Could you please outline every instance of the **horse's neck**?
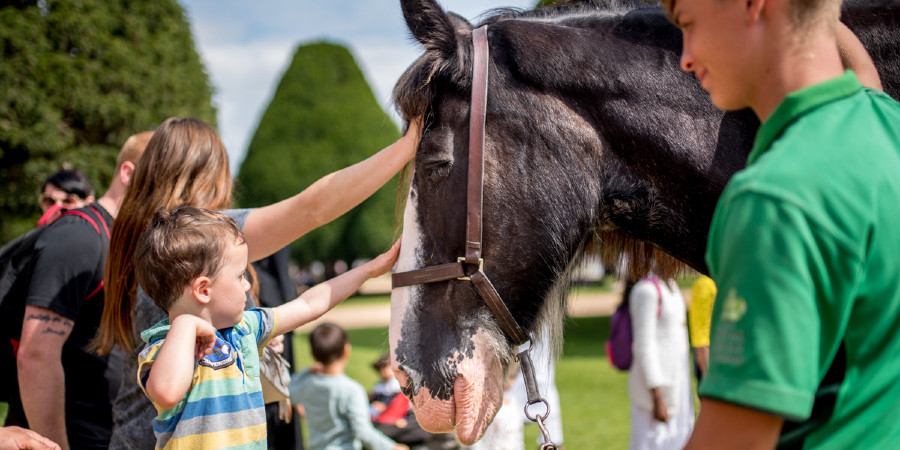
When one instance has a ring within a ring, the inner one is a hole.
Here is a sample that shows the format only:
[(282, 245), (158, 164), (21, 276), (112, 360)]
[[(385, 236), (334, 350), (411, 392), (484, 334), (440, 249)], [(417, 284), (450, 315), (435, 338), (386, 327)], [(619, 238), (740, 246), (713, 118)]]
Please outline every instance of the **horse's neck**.
[[(717, 199), (729, 177), (743, 166), (755, 130), (752, 113), (724, 114), (715, 108), (692, 75), (683, 73), (678, 65), (680, 34), (659, 15), (642, 15), (631, 19), (601, 17), (591, 20), (580, 18), (577, 22), (558, 24), (538, 23), (510, 25), (519, 36), (510, 42), (516, 52), (516, 76), (538, 85), (542, 92), (551, 92), (594, 129), (603, 156), (597, 159), (600, 194), (598, 225), (603, 230), (619, 232), (635, 239), (650, 243), (699, 271), (705, 271), (704, 254), (708, 229)], [(542, 44), (525, 47), (529, 33)]]

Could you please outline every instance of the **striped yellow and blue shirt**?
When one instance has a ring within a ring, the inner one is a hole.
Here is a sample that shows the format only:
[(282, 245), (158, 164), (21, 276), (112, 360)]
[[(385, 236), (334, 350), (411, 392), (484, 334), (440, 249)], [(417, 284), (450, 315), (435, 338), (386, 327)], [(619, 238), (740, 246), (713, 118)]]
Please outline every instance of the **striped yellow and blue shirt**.
[[(277, 319), (275, 311), (268, 308), (254, 308), (245, 312), (241, 321), (230, 329), (218, 330), (214, 351), (196, 363), (191, 388), (173, 409), (164, 410), (155, 404), (158, 414), (152, 424), (157, 440), (157, 448), (176, 449), (219, 448), (242, 449), (263, 449), (267, 448), (266, 433), (266, 417), (260, 377), (259, 351), (273, 336)], [(169, 320), (165, 319), (142, 333), (142, 339), (149, 344), (140, 354), (138, 362), (138, 382), (144, 390), (148, 375), (170, 328)]]

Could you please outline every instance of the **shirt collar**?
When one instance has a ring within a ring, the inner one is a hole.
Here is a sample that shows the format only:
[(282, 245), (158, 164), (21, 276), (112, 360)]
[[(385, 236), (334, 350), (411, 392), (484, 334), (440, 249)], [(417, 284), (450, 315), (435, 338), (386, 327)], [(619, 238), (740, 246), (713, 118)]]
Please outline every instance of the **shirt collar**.
[(826, 81), (798, 90), (787, 95), (766, 122), (762, 124), (757, 132), (753, 148), (748, 157), (747, 165), (753, 165), (770, 146), (793, 121), (819, 106), (847, 97), (857, 92), (863, 87), (853, 72), (847, 69), (844, 74)]

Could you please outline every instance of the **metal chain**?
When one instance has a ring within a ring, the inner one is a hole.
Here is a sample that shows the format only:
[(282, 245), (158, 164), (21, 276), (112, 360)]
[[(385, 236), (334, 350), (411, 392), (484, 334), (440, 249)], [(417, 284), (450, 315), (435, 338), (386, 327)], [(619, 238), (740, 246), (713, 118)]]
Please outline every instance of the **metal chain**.
[[(544, 421), (550, 416), (550, 409), (549, 404), (545, 399), (540, 396), (535, 376), (533, 363), (530, 356), (530, 352), (532, 348), (532, 342), (530, 338), (528, 341), (528, 348), (518, 353), (515, 358), (519, 361), (526, 389), (527, 399), (524, 409), (524, 413), (529, 420), (538, 424), (541, 432), (544, 443), (540, 446), (540, 450), (557, 450), (557, 446), (553, 443), (549, 433), (546, 428)], [(543, 404), (545, 408), (544, 413), (532, 415), (529, 411), (529, 407), (538, 404)]]

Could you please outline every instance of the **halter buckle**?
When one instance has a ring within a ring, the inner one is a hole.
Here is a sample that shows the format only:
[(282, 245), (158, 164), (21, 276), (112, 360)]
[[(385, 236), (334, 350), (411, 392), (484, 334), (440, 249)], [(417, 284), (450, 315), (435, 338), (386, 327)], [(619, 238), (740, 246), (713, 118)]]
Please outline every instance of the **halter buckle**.
[[(479, 258), (478, 263), (478, 270), (483, 272), (484, 260), (483, 258)], [(464, 281), (471, 281), (471, 278), (468, 276), (461, 276), (463, 277), (458, 277), (457, 280)], [(458, 257), (457, 262), (465, 264), (466, 257)]]

